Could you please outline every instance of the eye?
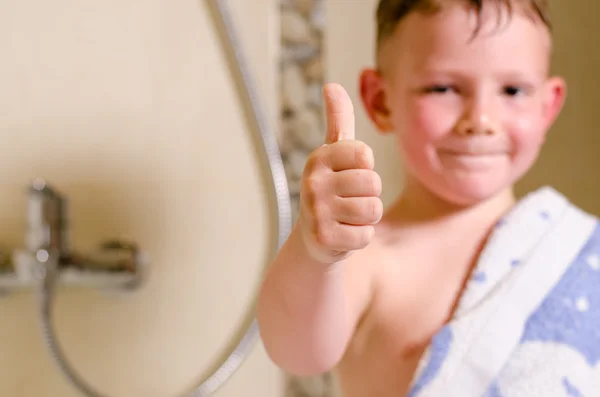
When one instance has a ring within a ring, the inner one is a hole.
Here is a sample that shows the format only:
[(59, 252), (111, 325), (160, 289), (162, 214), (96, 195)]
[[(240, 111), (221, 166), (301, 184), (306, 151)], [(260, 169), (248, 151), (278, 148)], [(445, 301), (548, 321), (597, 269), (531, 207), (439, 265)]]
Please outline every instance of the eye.
[(526, 91), (524, 88), (517, 86), (507, 86), (503, 88), (503, 94), (513, 97), (521, 95), (526, 93)]
[(439, 94), (445, 94), (450, 92), (455, 91), (454, 87), (443, 85), (436, 85), (428, 87), (425, 90), (426, 93)]

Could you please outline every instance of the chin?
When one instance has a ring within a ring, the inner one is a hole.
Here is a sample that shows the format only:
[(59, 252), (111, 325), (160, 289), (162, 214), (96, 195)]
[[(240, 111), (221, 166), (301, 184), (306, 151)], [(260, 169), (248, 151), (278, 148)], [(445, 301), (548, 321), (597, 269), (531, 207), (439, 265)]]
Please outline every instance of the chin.
[(458, 206), (465, 207), (475, 206), (488, 201), (506, 193), (512, 193), (511, 181), (503, 178), (495, 178), (488, 176), (486, 177), (473, 177), (455, 178), (447, 179), (438, 183), (432, 183), (429, 187), (432, 192), (437, 195), (445, 201)]

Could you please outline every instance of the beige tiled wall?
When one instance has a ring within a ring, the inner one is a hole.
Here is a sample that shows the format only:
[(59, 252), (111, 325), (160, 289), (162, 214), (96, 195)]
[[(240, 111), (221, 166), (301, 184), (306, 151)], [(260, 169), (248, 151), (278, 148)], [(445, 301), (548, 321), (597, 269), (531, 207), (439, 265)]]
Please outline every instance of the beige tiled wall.
[[(271, 232), (267, 202), (268, 174), (259, 165), (250, 132), (246, 126), (204, 0), (169, 1), (165, 0), (5, 0), (0, 8), (0, 141), (0, 244), (12, 247), (23, 243), (25, 224), (25, 186), (33, 177), (42, 176), (70, 197), (74, 247), (85, 252), (106, 237), (131, 236), (151, 255), (150, 278), (140, 291), (123, 296), (82, 289), (59, 289), (56, 304), (56, 327), (68, 358), (90, 384), (109, 397), (157, 397), (182, 396), (220, 356), (250, 307), (267, 258)], [(80, 395), (64, 380), (44, 349), (39, 328), (35, 296), (27, 292), (0, 298), (0, 397), (74, 397)], [(278, 10), (275, 0), (228, 0), (273, 124), (277, 121)], [(283, 386), (280, 373), (268, 359), (260, 343), (248, 360), (216, 396), (229, 397), (248, 396), (279, 397)]]

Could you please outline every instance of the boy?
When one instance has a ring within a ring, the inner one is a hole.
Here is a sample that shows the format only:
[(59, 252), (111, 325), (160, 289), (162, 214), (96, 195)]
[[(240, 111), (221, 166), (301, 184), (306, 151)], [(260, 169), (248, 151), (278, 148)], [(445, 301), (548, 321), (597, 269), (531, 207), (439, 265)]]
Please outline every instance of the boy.
[(512, 188), (535, 161), (546, 134), (561, 109), (565, 96), (565, 81), (549, 75), (551, 42), (546, 0), (381, 0), (378, 9), (377, 69), (362, 72), (360, 86), (363, 105), (380, 132), (395, 134), (406, 171), (404, 192), (384, 213), (380, 199), (381, 182), (374, 170), (374, 154), (364, 143), (354, 140), (353, 107), (344, 89), (331, 83), (324, 88), (328, 123), (326, 144), (312, 152), (303, 175), (300, 218), (268, 271), (258, 302), (258, 319), (264, 344), (273, 361), (288, 372), (304, 377), (336, 369), (344, 397), (376, 397), (585, 396), (600, 395), (600, 310), (600, 235), (595, 218), (578, 210), (558, 193), (546, 187), (517, 203)]

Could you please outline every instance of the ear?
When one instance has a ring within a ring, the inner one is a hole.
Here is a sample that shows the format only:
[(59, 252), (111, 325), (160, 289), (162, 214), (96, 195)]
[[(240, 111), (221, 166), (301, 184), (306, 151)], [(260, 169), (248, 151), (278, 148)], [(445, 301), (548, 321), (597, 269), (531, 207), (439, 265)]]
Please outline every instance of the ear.
[(562, 77), (551, 77), (546, 83), (543, 101), (543, 114), (545, 126), (547, 131), (552, 126), (562, 109), (566, 99), (566, 92), (567, 90), (566, 83)]
[(378, 71), (374, 69), (365, 69), (361, 72), (359, 81), (361, 99), (366, 112), (371, 120), (375, 125), (380, 133), (390, 133), (393, 129), (393, 125), (391, 121), (386, 95), (384, 88), (384, 83), (383, 79)]

